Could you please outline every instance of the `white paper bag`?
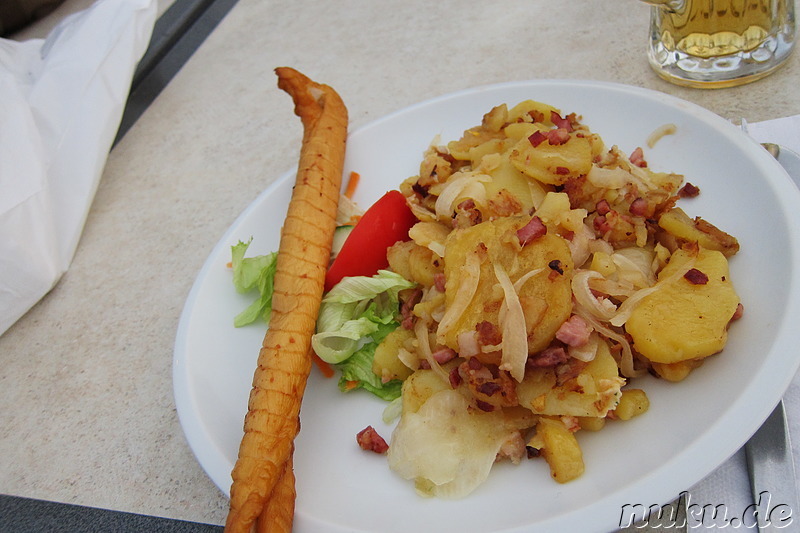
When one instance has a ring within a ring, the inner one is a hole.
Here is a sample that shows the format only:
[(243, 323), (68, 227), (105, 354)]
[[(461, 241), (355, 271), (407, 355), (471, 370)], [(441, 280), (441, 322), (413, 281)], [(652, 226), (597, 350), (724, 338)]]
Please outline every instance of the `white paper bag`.
[(156, 0), (99, 0), (90, 8), (65, 18), (46, 38), (22, 42), (0, 39), (0, 336), (54, 286), (70, 264), (121, 118), (135, 67), (147, 48), (154, 25), (157, 9)]

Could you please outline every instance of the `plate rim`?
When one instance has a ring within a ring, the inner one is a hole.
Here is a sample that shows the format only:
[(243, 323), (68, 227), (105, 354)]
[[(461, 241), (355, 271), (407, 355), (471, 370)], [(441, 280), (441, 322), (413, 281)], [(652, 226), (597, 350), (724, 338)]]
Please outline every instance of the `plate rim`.
[[(173, 368), (173, 390), (179, 421), (192, 451), (203, 469), (221, 491), (227, 494), (200, 456), (208, 455), (198, 448), (198, 442), (188, 433), (201, 430), (199, 422), (188, 415), (191, 404), (188, 384), (181, 380), (186, 370), (184, 361), (179, 360), (179, 352), (186, 349), (185, 336), (200, 286), (212, 267), (211, 259), (220, 253), (220, 249), (229, 246), (228, 242), (238, 227), (266, 198), (294, 177), (295, 170), (291, 169), (281, 174), (266, 187), (236, 218), (216, 242), (196, 277), (180, 316), (174, 347)], [(514, 88), (531, 88), (545, 85), (608, 89), (645, 97), (650, 100), (657, 99), (701, 115), (699, 119), (717, 127), (723, 133), (731, 137), (738, 129), (706, 108), (674, 96), (649, 89), (614, 82), (570, 79), (549, 79), (545, 80), (521, 80), (477, 86), (439, 95), (398, 109), (355, 128), (347, 137), (354, 136), (408, 113), (449, 100), (467, 97), (478, 93), (503, 91)], [(703, 473), (696, 480), (702, 479), (734, 454), (767, 417), (790, 384), (800, 365), (800, 357), (785, 368), (790, 371), (781, 374), (777, 383), (774, 375), (770, 377), (773, 387), (774, 402), (761, 402), (755, 416), (736, 428), (717, 428), (718, 434), (727, 436), (724, 443), (715, 442), (715, 449), (724, 449), (724, 458), (712, 464), (700, 459), (705, 453), (693, 453), (694, 461), (689, 461), (694, 471)], [(771, 351), (791, 352), (792, 346), (784, 332), (789, 325), (789, 317), (800, 316), (800, 304), (790, 298), (780, 324), (773, 329), (781, 336)], [(687, 467), (685, 454), (675, 454), (659, 468), (653, 469), (648, 475), (631, 483), (633, 487), (639, 486), (647, 479), (660, 479), (671, 463), (680, 462), (683, 468)], [(783, 172), (785, 179), (770, 182), (782, 192), (800, 197), (790, 178), (776, 160), (776, 172)], [(527, 527), (565, 527), (564, 517), (555, 517), (553, 523), (549, 520), (539, 521)], [(617, 492), (598, 499), (587, 508), (597, 510), (598, 506), (616, 503)], [(769, 368), (761, 365), (758, 372), (748, 382), (747, 390), (755, 388)], [(793, 264), (800, 263), (800, 246), (790, 247), (790, 255), (787, 259)], [(708, 434), (713, 432), (705, 431), (706, 435), (693, 444), (692, 449), (709, 447)], [(800, 230), (788, 226), (787, 232), (794, 242), (800, 242)], [(794, 275), (786, 292), (796, 295), (798, 281)], [(747, 394), (741, 393), (734, 406), (746, 403)], [(747, 137), (742, 134), (738, 136), (738, 142)], [(586, 525), (579, 521), (572, 525)], [(523, 531), (516, 528), (506, 531)], [(666, 498), (657, 503), (667, 503)], [(331, 525), (323, 521), (326, 528)], [(584, 515), (586, 507), (580, 510)], [(753, 146), (758, 144), (751, 139)]]

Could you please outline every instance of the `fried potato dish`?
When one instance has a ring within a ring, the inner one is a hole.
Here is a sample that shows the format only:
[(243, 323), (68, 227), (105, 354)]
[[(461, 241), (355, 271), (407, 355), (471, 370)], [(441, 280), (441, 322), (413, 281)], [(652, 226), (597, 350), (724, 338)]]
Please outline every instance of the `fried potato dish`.
[(562, 483), (578, 478), (585, 470), (579, 441), (582, 432), (600, 430), (610, 421), (626, 421), (647, 411), (649, 400), (635, 378), (647, 374), (678, 382), (725, 346), (729, 326), (743, 311), (728, 270), (728, 260), (739, 251), (736, 239), (701, 218), (692, 218), (676, 205), (681, 198), (700, 193), (679, 174), (650, 170), (640, 147), (628, 155), (616, 146), (608, 146), (577, 117), (533, 100), (509, 108), (500, 104), (485, 115), (481, 123), (445, 146), (431, 145), (424, 155), (418, 173), (399, 186), (418, 222), (409, 230), (409, 240), (398, 242), (387, 251), (389, 269), (414, 285), (399, 291), (399, 327), (384, 337), (375, 352), (371, 370), (385, 382), (402, 381), (402, 410), (388, 450), (389, 466), (402, 477), (413, 481), (420, 494), (445, 498), (463, 498), (484, 481), (495, 461), (542, 457), (549, 465), (553, 479)]

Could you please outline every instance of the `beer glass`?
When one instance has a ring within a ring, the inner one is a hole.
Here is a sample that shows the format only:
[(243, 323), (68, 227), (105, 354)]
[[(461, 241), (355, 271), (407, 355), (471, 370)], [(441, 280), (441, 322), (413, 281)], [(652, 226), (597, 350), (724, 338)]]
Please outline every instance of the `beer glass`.
[(795, 35), (795, 17), (794, 0), (642, 0), (651, 5), (650, 38), (648, 55), (651, 66), (660, 77), (679, 85), (704, 88), (718, 88), (736, 86), (762, 78), (783, 64), (793, 50)]

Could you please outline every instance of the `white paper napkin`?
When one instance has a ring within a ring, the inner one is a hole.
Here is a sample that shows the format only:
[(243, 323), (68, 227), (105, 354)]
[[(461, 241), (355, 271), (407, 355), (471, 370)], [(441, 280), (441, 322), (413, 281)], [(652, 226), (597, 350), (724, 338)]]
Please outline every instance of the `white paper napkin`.
[(756, 140), (760, 142), (768, 142), (775, 143), (792, 150), (800, 154), (800, 115), (787, 117), (755, 123), (748, 123), (748, 134)]
[(148, 46), (158, 9), (155, 0), (98, 0), (92, 7), (64, 19), (46, 38), (19, 42), (0, 38), (0, 335), (52, 288), (70, 264), (121, 118), (135, 68)]

